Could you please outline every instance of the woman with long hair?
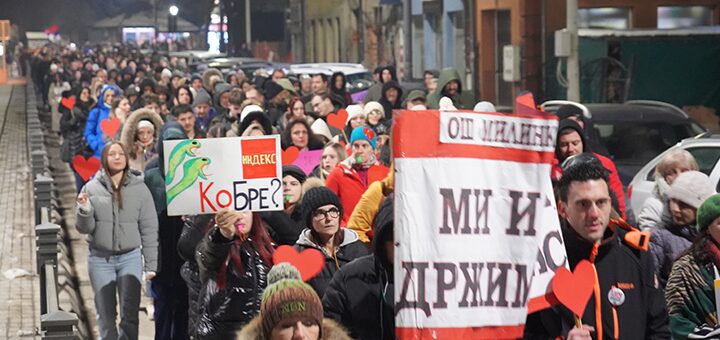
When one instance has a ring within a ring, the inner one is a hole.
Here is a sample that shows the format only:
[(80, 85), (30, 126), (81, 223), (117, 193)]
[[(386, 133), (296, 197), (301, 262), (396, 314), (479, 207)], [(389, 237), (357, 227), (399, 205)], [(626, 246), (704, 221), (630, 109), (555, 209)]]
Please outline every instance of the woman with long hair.
[(339, 163), (347, 158), (347, 153), (345, 148), (340, 143), (334, 142), (330, 142), (324, 147), (320, 162), (313, 170), (310, 175), (325, 181), (329, 175)]
[(198, 339), (232, 339), (235, 332), (257, 315), (260, 309), (261, 295), (267, 284), (267, 273), (272, 265), (273, 247), (267, 231), (263, 225), (260, 214), (247, 211), (234, 211), (224, 210), (216, 213), (214, 225), (197, 247), (196, 254), (200, 272), (200, 278), (203, 286), (198, 298), (199, 314), (196, 326)]
[[(138, 339), (139, 314), (141, 283), (143, 279), (148, 280), (155, 276), (158, 263), (158, 221), (152, 197), (140, 174), (130, 170), (127, 152), (120, 142), (111, 142), (103, 147), (101, 154), (102, 167), (99, 173), (83, 187), (77, 199), (76, 225), (79, 232), (86, 234), (89, 247), (88, 268), (97, 314), (100, 339)], [(116, 293), (119, 297), (120, 322), (119, 331), (116, 324), (117, 304)]]
[(284, 150), (291, 146), (297, 147), (300, 151), (313, 150), (318, 150), (322, 148), (322, 144), (313, 132), (306, 120), (301, 119), (297, 119), (289, 122), (287, 127), (282, 136), (283, 148)]
[(332, 74), (330, 81), (330, 93), (337, 101), (341, 102), (343, 107), (350, 105), (352, 103), (352, 99), (351, 95), (347, 91), (346, 78), (343, 72), (336, 72)]

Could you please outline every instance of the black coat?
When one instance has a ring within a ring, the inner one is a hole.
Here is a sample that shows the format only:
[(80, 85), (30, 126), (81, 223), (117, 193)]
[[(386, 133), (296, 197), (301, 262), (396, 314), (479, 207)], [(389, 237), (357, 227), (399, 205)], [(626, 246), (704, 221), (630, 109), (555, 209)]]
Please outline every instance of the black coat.
[(306, 282), (317, 292), (318, 296), (322, 297), (326, 290), (335, 273), (341, 268), (352, 261), (368, 254), (368, 249), (366, 245), (360, 241), (356, 233), (349, 229), (343, 228), (339, 231), (345, 233), (343, 241), (336, 251), (334, 257), (329, 254), (323, 249), (311, 240), (309, 228), (304, 230), (294, 247), (299, 251), (312, 248), (320, 251), (325, 256), (325, 264), (322, 270), (318, 275)]
[(239, 246), (240, 259), (244, 268), (242, 272), (231, 259), (224, 271), (225, 281), (225, 287), (220, 287), (218, 283), (219, 275), (232, 247), (238, 246), (234, 242), (223, 237), (218, 228), (214, 226), (198, 245), (196, 254), (202, 285), (198, 301), (200, 308), (200, 315), (197, 325), (197, 339), (233, 339), (236, 332), (252, 319), (259, 313), (262, 293), (267, 285), (267, 275), (269, 268), (262, 260), (259, 254), (248, 242), (244, 242)]
[(202, 285), (199, 274), (199, 267), (195, 259), (196, 249), (198, 245), (203, 239), (214, 222), (212, 213), (207, 215), (197, 215), (189, 217), (185, 222), (180, 238), (177, 245), (178, 252), (181, 258), (186, 261), (181, 268), (180, 273), (187, 287), (188, 295), (188, 331), (191, 336), (195, 335), (197, 327), (196, 327), (199, 316), (199, 309), (198, 298)]
[(81, 107), (75, 106), (70, 110), (66, 108), (61, 104), (59, 110), (62, 114), (60, 122), (60, 131), (63, 137), (63, 144), (61, 148), (61, 159), (66, 162), (72, 162), (72, 158), (76, 155), (82, 155), (86, 157), (92, 156), (92, 152), (87, 152), (84, 147), (83, 139), (83, 135), (89, 111), (85, 111)]
[[(620, 287), (625, 297), (624, 302), (617, 307), (618, 333), (620, 339), (669, 339), (668, 319), (663, 292), (657, 286), (652, 258), (648, 252), (631, 247), (624, 239), (626, 231), (620, 227), (610, 226), (606, 232), (605, 237), (599, 248), (595, 263), (600, 289), (603, 339), (612, 339), (614, 334), (613, 307), (608, 299), (608, 293), (612, 286)], [(525, 330), (525, 339), (552, 339), (566, 335), (574, 325), (573, 313), (561, 306), (556, 306), (551, 309), (544, 310), (530, 315), (527, 320)], [(584, 240), (565, 222), (562, 229), (569, 263), (572, 270), (582, 259), (588, 259), (593, 245)], [(582, 318), (582, 322), (598, 329), (596, 322), (596, 310), (595, 297), (590, 298)], [(593, 333), (594, 338), (598, 335)]]

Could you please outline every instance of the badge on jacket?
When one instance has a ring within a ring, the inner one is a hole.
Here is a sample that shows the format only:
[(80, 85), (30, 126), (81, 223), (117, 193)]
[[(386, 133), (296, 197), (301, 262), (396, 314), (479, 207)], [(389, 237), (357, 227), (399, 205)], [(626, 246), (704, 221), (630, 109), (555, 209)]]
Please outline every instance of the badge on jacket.
[(625, 300), (625, 296), (624, 292), (620, 289), (614, 286), (609, 290), (608, 295), (608, 299), (610, 303), (614, 306), (619, 306), (623, 304)]

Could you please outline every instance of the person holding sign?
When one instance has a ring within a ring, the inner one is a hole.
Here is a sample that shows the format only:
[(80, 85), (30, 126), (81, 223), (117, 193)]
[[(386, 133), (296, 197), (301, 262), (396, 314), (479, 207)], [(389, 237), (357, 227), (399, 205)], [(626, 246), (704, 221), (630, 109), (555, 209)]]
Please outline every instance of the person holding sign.
[(699, 236), (685, 253), (673, 264), (671, 273), (667, 283), (665, 294), (669, 318), (669, 326), (674, 339), (717, 339), (720, 335), (720, 326), (718, 322), (718, 309), (720, 297), (720, 274), (718, 274), (720, 266), (720, 204), (720, 194), (716, 194), (704, 201), (697, 210), (697, 227)]
[(525, 338), (553, 338), (564, 335), (568, 339), (618, 339), (668, 339), (667, 315), (661, 290), (657, 288), (657, 280), (654, 274), (652, 257), (648, 253), (648, 235), (629, 226), (621, 220), (610, 220), (611, 202), (607, 169), (592, 163), (580, 163), (566, 169), (559, 183), (559, 199), (558, 210), (561, 217), (561, 226), (570, 269), (574, 270), (579, 261), (586, 260), (591, 263), (594, 273), (594, 291), (581, 317), (582, 327), (576, 327), (575, 315), (563, 306), (530, 314), (526, 323)]
[[(98, 175), (84, 186), (77, 198), (77, 230), (87, 236), (89, 247), (88, 268), (98, 319), (98, 326), (101, 339), (138, 339), (138, 316), (141, 292), (142, 272), (145, 271), (144, 279), (148, 280), (154, 277), (158, 266), (158, 222), (152, 197), (140, 174), (130, 170), (127, 151), (120, 142), (111, 142), (104, 147), (101, 154), (102, 167)], [(120, 329), (116, 326), (117, 306), (116, 293), (120, 300)]]
[(267, 274), (272, 263), (273, 249), (270, 238), (262, 224), (260, 214), (247, 211), (238, 211), (222, 210), (216, 214), (214, 226), (197, 247), (197, 260), (200, 270), (200, 276), (203, 287), (199, 295), (200, 314), (197, 325), (197, 339), (232, 339), (235, 332), (257, 315), (260, 310), (260, 297), (267, 284)]

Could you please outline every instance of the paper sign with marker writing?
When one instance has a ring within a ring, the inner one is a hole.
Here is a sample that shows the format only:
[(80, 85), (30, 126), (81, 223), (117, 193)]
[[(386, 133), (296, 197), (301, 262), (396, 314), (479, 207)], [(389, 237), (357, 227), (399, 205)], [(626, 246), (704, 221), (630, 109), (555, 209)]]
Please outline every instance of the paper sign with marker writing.
[(200, 139), (163, 141), (166, 184), (166, 196), (169, 216), (213, 213), (226, 208), (244, 211), (263, 211), (282, 210), (281, 150), (279, 136), (263, 136), (263, 137)]

